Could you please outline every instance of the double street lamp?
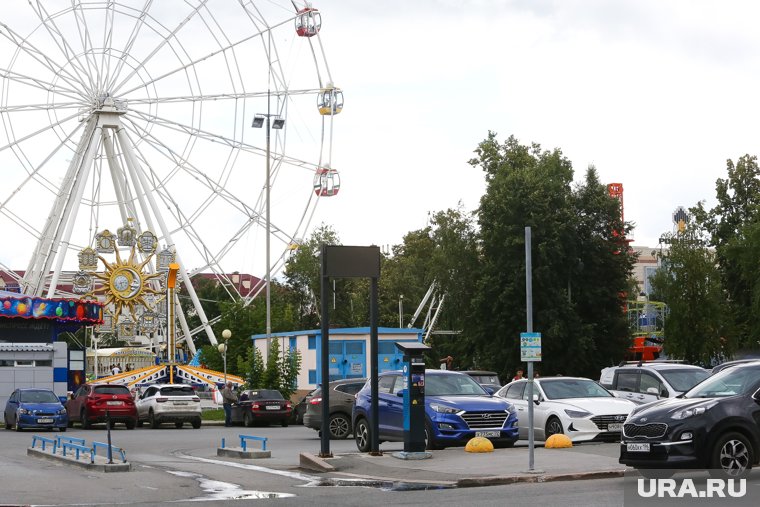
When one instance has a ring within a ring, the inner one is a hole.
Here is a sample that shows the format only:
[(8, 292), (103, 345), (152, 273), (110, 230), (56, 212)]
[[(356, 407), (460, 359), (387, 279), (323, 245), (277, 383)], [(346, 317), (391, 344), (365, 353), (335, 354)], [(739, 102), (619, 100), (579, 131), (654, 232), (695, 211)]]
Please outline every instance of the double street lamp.
[(252, 127), (257, 128), (262, 128), (266, 123), (266, 156), (265, 207), (266, 237), (266, 268), (265, 281), (266, 285), (265, 289), (266, 299), (266, 336), (268, 341), (271, 335), (271, 295), (270, 291), (271, 279), (270, 243), (271, 229), (270, 202), (270, 193), (271, 185), (270, 181), (271, 173), (271, 158), (270, 153), (271, 129), (281, 130), (285, 124), (285, 119), (278, 115), (269, 113), (269, 92), (267, 98), (268, 112), (265, 114), (256, 114), (252, 123)]
[(217, 346), (220, 353), (221, 353), (223, 358), (224, 376), (224, 383), (226, 387), (227, 381), (227, 361), (226, 363), (227, 347), (228, 347), (227, 343), (230, 338), (232, 333), (229, 329), (224, 329), (222, 332), (222, 336), (225, 341)]

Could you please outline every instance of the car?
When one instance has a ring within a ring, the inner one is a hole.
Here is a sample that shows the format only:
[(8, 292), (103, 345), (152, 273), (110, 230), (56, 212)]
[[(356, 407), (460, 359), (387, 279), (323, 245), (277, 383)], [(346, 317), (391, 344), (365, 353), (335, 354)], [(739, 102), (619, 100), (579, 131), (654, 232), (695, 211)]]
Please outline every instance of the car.
[(496, 372), (479, 370), (462, 371), (462, 372), (472, 377), (485, 388), (490, 389), (494, 393), (501, 389), (502, 384)]
[(40, 388), (21, 388), (13, 391), (6, 404), (4, 411), (5, 430), (15, 427), (16, 431), (21, 431), (25, 428), (48, 428), (53, 429), (58, 428), (59, 431), (65, 431), (68, 426), (68, 417), (67, 412), (60, 400), (52, 390)]
[[(425, 443), (427, 449), (440, 449), (451, 446), (462, 446), (475, 436), (487, 437), (496, 448), (511, 447), (518, 438), (517, 412), (513, 404), (504, 399), (491, 396), (470, 376), (457, 371), (429, 369), (425, 374)], [(403, 389), (404, 385), (404, 376), (401, 371), (388, 371), (379, 375), (378, 383), (379, 395), (379, 441), (404, 441)], [(371, 387), (369, 381), (356, 396), (352, 417), (355, 439), (359, 452), (369, 452), (372, 438), (370, 423), (371, 407)]]
[(673, 398), (687, 391), (711, 375), (709, 371), (698, 366), (666, 361), (656, 361), (654, 362), (645, 362), (629, 363), (614, 367), (604, 368), (601, 373), (599, 383), (616, 396), (630, 400), (637, 404), (646, 404), (662, 398)]
[(291, 422), (295, 424), (303, 424), (303, 417), (305, 413), (307, 408), (307, 404), (316, 389), (313, 389), (299, 399), (298, 403), (296, 403), (293, 407)]
[(112, 424), (117, 423), (124, 423), (127, 429), (134, 429), (137, 423), (137, 409), (133, 398), (128, 387), (123, 385), (102, 383), (87, 383), (82, 385), (74, 392), (66, 403), (66, 407), (69, 417), (69, 428), (76, 422), (80, 422), (83, 429), (89, 429), (93, 423), (105, 423), (109, 417)]
[[(330, 394), (329, 407), (330, 418), (329, 425), (330, 439), (344, 439), (353, 433), (352, 418), (352, 412), (355, 396), (364, 386), (367, 381), (366, 377), (356, 379), (346, 379), (335, 381), (329, 383)], [(322, 391), (321, 387), (315, 390), (308, 403), (304, 418), (304, 425), (318, 431), (322, 430)]]
[(760, 362), (760, 358), (747, 358), (743, 359), (728, 361), (724, 362), (712, 368), (711, 374), (715, 374), (723, 370), (740, 364), (744, 364), (752, 362)]
[(163, 423), (174, 423), (176, 428), (181, 428), (185, 422), (189, 422), (195, 430), (201, 427), (201, 405), (199, 397), (190, 385), (180, 384), (163, 384), (150, 386), (143, 390), (135, 401), (138, 415), (137, 425), (141, 426), (146, 421), (151, 428), (157, 428)]
[(623, 427), (623, 438), (620, 444), (620, 463), (637, 469), (645, 476), (668, 476), (678, 469), (709, 469), (712, 475), (735, 477), (745, 477), (760, 458), (760, 363), (755, 362), (728, 368), (708, 378), (678, 398), (669, 398), (638, 407), (630, 414)]
[[(533, 393), (533, 418), (534, 435), (536, 439), (545, 440), (555, 434), (565, 434), (574, 442), (597, 440), (606, 441), (620, 439), (623, 422), (637, 404), (630, 401), (616, 397), (598, 383), (588, 378), (576, 377), (545, 377), (534, 380)], [(512, 381), (500, 389), (496, 394), (514, 404), (517, 409), (519, 434), (521, 439), (527, 439), (529, 430), (528, 415), (529, 394), (528, 379)]]
[(287, 427), (292, 413), (292, 403), (284, 398), (280, 392), (276, 390), (267, 389), (243, 390), (239, 397), (239, 401), (231, 405), (231, 420), (232, 424), (241, 423), (248, 427), (250, 427), (259, 422), (269, 424), (272, 422), (279, 422), (283, 427)]

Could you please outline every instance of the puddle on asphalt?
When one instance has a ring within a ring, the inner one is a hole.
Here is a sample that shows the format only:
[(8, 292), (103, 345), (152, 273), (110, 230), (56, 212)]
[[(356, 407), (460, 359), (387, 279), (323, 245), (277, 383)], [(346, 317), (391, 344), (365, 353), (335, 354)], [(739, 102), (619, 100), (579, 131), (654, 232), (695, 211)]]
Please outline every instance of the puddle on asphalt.
[(176, 502), (192, 501), (197, 502), (205, 501), (228, 500), (257, 499), (288, 498), (296, 496), (294, 494), (286, 493), (244, 490), (239, 485), (210, 479), (199, 474), (189, 472), (177, 471), (168, 471), (168, 473), (176, 476), (193, 478), (199, 482), (201, 488), (206, 492), (205, 496), (182, 500)]

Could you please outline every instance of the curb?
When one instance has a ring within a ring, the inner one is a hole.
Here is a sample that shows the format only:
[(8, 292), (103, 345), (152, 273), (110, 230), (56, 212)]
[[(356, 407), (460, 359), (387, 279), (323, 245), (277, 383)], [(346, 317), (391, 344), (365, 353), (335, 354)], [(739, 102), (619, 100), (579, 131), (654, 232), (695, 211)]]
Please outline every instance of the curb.
[(271, 451), (254, 450), (250, 451), (244, 451), (240, 448), (217, 448), (217, 456), (222, 457), (230, 457), (246, 459), (256, 459), (271, 458)]
[(606, 470), (604, 471), (598, 471), (578, 473), (551, 474), (529, 475), (497, 476), (488, 477), (459, 479), (456, 483), (456, 487), (478, 487), (510, 484), (519, 483), (534, 483), (553, 482), (577, 480), (588, 480), (612, 478), (623, 478), (625, 470)]
[(299, 458), (299, 467), (309, 470), (319, 472), (332, 472), (337, 471), (335, 467), (317, 456), (310, 453), (300, 453)]
[(85, 461), (70, 457), (66, 457), (58, 454), (54, 454), (31, 448), (27, 448), (27, 455), (36, 457), (52, 461), (61, 462), (71, 465), (89, 470), (99, 471), (107, 473), (114, 472), (126, 472), (131, 471), (131, 465), (129, 462), (108, 464), (109, 463), (90, 463), (89, 460)]

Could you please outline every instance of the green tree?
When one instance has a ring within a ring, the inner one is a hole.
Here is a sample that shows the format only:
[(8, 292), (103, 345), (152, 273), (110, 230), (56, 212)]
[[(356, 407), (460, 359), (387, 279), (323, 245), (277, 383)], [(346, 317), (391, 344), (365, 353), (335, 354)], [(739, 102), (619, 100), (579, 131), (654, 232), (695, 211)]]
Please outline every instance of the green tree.
[(281, 379), (279, 390), (287, 400), (293, 393), (294, 395), (297, 385), (297, 380), (301, 366), (301, 357), (300, 352), (296, 349), (292, 349), (288, 347), (282, 360), (281, 365), (280, 379)]
[(245, 373), (246, 383), (246, 388), (253, 389), (263, 388), (263, 379), (265, 368), (263, 357), (259, 349), (253, 346), (248, 349), (246, 358), (239, 366), (241, 372)]
[(261, 381), (262, 387), (266, 389), (279, 389), (282, 383), (282, 359), (280, 353), (279, 339), (273, 339), (270, 343), (266, 362), (266, 366)]
[(662, 266), (651, 279), (655, 295), (669, 306), (669, 315), (665, 322), (665, 337), (664, 350), (669, 356), (684, 359), (689, 362), (709, 365), (714, 359), (730, 357), (737, 345), (730, 331), (731, 322), (727, 310), (727, 303), (715, 257), (701, 237), (697, 228), (693, 227), (680, 234), (668, 235), (671, 247), (660, 254)]

